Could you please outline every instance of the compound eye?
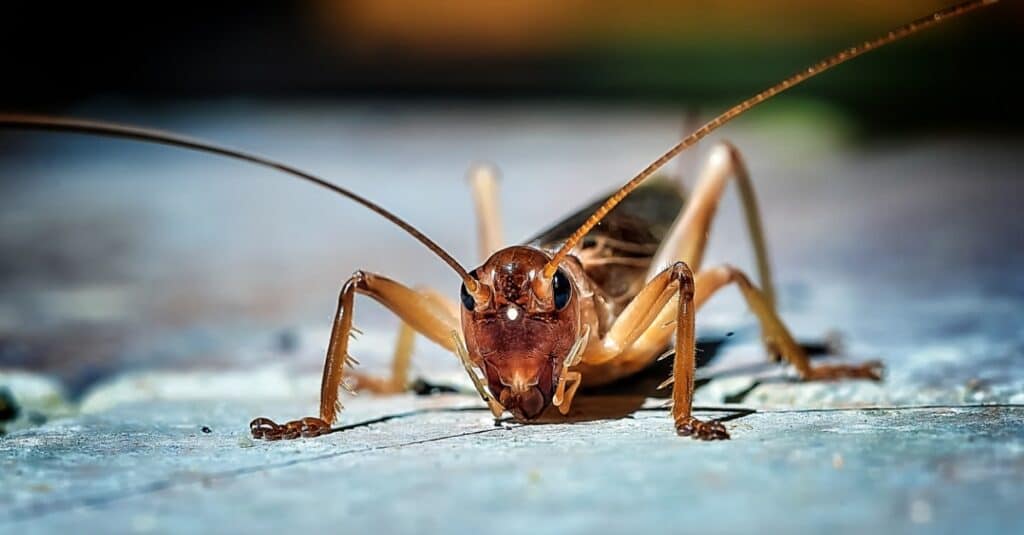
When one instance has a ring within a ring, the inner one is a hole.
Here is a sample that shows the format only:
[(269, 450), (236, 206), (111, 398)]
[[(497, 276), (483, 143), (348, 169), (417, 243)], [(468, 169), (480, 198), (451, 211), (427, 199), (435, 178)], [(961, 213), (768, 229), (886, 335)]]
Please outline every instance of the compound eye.
[(476, 303), (474, 298), (468, 291), (465, 285), (466, 284), (462, 284), (460, 294), (461, 301), (466, 310), (471, 311), (475, 310)]
[(554, 274), (552, 285), (554, 302), (556, 309), (561, 310), (569, 303), (572, 293), (572, 285), (564, 271), (560, 269)]

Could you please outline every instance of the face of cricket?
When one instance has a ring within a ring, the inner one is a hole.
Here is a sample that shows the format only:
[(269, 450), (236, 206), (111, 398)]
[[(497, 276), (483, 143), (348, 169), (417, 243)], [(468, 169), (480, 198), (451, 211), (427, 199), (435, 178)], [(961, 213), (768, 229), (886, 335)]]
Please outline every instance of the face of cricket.
[(576, 290), (565, 272), (560, 269), (552, 279), (545, 279), (542, 274), (545, 264), (551, 259), (547, 253), (530, 247), (516, 246), (498, 251), (472, 273), (479, 283), (477, 290), (472, 293), (462, 286), (462, 326), (471, 361), (481, 364), (490, 393), (519, 420), (532, 420), (539, 416), (551, 403), (565, 359), (577, 338), (579, 327), (579, 304)]

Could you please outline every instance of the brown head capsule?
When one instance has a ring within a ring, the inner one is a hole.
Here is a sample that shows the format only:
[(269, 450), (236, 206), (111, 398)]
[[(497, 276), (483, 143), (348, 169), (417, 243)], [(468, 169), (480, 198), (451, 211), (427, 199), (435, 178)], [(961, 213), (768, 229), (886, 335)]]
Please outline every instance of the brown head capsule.
[(564, 361), (577, 338), (579, 329), (579, 312), (578, 293), (569, 276), (562, 270), (557, 270), (552, 278), (542, 281), (544, 267), (551, 255), (532, 247), (516, 246), (498, 251), (472, 273), (481, 288), (486, 288), (490, 298), (483, 303), (464, 287), (462, 293), (462, 326), (470, 358), (482, 368), (492, 395), (519, 420), (536, 419), (551, 403)]

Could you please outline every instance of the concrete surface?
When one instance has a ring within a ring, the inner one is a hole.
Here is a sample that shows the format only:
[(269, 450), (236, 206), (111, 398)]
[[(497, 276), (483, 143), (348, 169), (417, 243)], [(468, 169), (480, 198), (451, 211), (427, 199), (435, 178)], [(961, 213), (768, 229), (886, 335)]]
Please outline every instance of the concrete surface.
[[(16, 434), (1, 441), (0, 532), (319, 532), (423, 532), (427, 531), (521, 533), (525, 531), (575, 533), (611, 531), (788, 532), (838, 532), (1019, 533), (1024, 527), (1020, 506), (1024, 493), (1024, 406), (998, 407), (767, 412), (731, 421), (732, 442), (704, 443), (677, 438), (664, 411), (642, 411), (629, 418), (562, 425), (495, 426), (485, 412), (425, 413), (337, 433), (315, 440), (271, 443), (251, 441), (239, 423), (258, 413), (296, 414), (276, 405), (155, 402), (125, 405), (109, 411)], [(426, 404), (400, 400), (351, 403), (349, 416), (358, 421)], [(433, 400), (431, 406), (465, 406), (467, 400)]]
[[(699, 405), (753, 408), (760, 412), (729, 421), (734, 439), (708, 445), (675, 437), (657, 399), (630, 417), (559, 425), (495, 427), (486, 412), (448, 410), (478, 405), (473, 396), (350, 398), (343, 425), (432, 408), (308, 441), (266, 444), (249, 441), (245, 424), (257, 414), (285, 419), (313, 413), (334, 292), (354, 268), (378, 271), (410, 284), (456, 290), (451, 274), (417, 245), (363, 209), (249, 166), (158, 148), (69, 137), (2, 135), (0, 172), (0, 400), (18, 407), (0, 438), (0, 532), (280, 532), (284, 530), (419, 532), (441, 527), (460, 532), (736, 531), (1021, 533), (1024, 497), (1024, 263), (1020, 140), (947, 137), (851, 145), (827, 116), (796, 123), (761, 123), (753, 116), (724, 132), (745, 152), (757, 185), (784, 318), (802, 340), (819, 343), (828, 332), (840, 333), (846, 359), (882, 358), (888, 367), (885, 383), (795, 384), (788, 369), (764, 365), (755, 326), (735, 291), (727, 291), (700, 312), (698, 332), (711, 339), (735, 332), (700, 376), (712, 381), (696, 393)], [(505, 221), (510, 241), (524, 237), (632, 174), (672, 143), (678, 132), (677, 110), (578, 110), (546, 107), (441, 109), (254, 107), (242, 101), (154, 111), (86, 108), (79, 115), (124, 118), (262, 152), (333, 178), (406, 216), (469, 265), (475, 260), (469, 199), (461, 176), (470, 160), (491, 160), (502, 166)], [(356, 323), (365, 333), (352, 349), (367, 370), (385, 370), (397, 326), (383, 309), (361, 299)], [(707, 262), (752, 266), (735, 195), (729, 194), (717, 217)], [(424, 341), (417, 348), (414, 375), (465, 387), (455, 360)], [(707, 146), (682, 161), (690, 179)]]

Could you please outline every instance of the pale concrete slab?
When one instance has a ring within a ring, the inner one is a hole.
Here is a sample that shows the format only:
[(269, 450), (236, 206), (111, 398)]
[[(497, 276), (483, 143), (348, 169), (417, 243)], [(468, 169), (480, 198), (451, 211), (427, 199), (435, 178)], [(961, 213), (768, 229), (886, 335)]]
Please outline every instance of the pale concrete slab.
[[(314, 532), (330, 529), (347, 532), (407, 533), (428, 531), (521, 533), (525, 531), (579, 533), (609, 530), (740, 532), (831, 531), (842, 532), (1014, 533), (1024, 529), (1024, 406), (784, 411), (753, 414), (732, 421), (730, 442), (703, 443), (674, 436), (665, 411), (641, 411), (627, 418), (556, 425), (495, 425), (485, 411), (421, 413), (340, 432), (319, 439), (272, 443), (251, 441), (240, 422), (265, 411), (280, 417), (302, 408), (254, 403), (203, 403), (196, 401), (129, 404), (98, 414), (18, 432), (0, 441), (3, 468), (0, 494), (0, 532)], [(474, 406), (473, 398), (449, 396), (424, 399), (363, 400), (349, 404), (351, 421), (418, 408)]]

